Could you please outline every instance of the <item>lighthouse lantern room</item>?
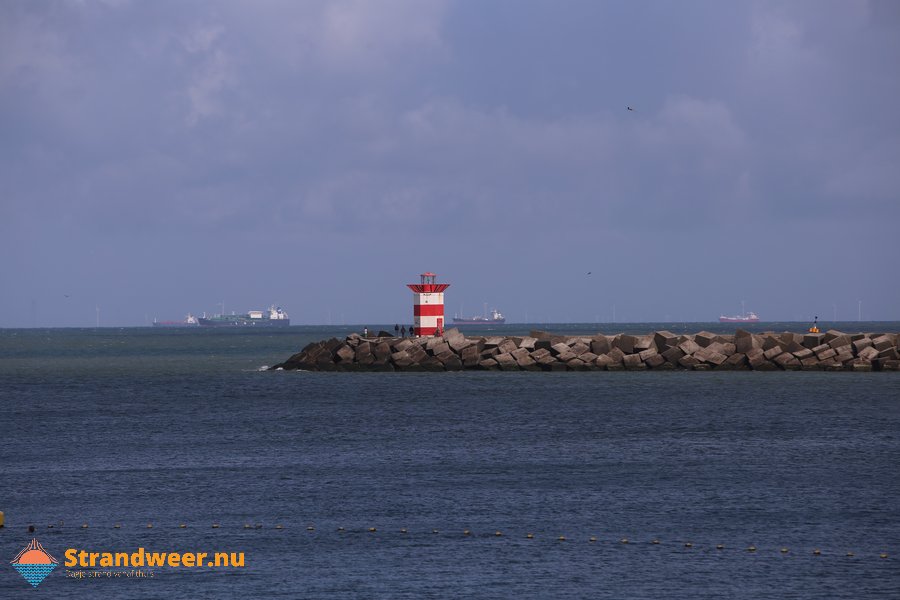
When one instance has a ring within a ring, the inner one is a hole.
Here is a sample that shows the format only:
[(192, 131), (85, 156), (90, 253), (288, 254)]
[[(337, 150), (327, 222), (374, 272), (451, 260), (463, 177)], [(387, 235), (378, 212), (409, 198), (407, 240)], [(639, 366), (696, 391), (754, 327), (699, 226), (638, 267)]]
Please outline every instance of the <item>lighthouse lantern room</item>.
[(414, 327), (413, 336), (433, 336), (442, 334), (444, 329), (444, 291), (451, 284), (436, 283), (436, 274), (427, 272), (420, 275), (421, 282), (417, 284), (407, 284), (414, 294)]

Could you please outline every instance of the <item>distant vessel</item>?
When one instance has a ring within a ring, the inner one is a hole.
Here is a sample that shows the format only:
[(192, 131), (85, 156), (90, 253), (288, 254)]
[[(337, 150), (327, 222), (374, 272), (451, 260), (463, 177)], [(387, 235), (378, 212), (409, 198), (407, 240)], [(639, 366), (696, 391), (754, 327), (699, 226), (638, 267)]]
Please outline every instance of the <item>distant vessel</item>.
[(742, 310), (741, 315), (735, 316), (727, 316), (723, 315), (719, 317), (719, 321), (725, 323), (755, 323), (760, 321), (759, 317), (754, 312), (750, 311), (749, 313), (744, 311), (744, 303), (742, 300), (741, 305)]
[(273, 305), (267, 311), (255, 310), (251, 310), (244, 314), (218, 315), (210, 317), (198, 317), (199, 326), (204, 327), (286, 327), (290, 325), (290, 321), (286, 312), (280, 307)]
[(505, 317), (497, 309), (493, 309), (490, 316), (475, 316), (468, 318), (454, 316), (452, 321), (454, 325), (484, 325), (501, 324), (505, 323)]
[(734, 316), (720, 316), (719, 319), (720, 322), (729, 323), (755, 323), (760, 321), (759, 317), (752, 311), (744, 315)]
[(751, 312), (736, 316), (725, 316), (723, 315), (719, 317), (719, 321), (725, 323), (756, 323), (760, 321), (759, 317), (755, 313), (751, 311)]
[(198, 318), (189, 313), (183, 321), (157, 321), (155, 318), (152, 324), (153, 327), (176, 328), (186, 328), (199, 326)]

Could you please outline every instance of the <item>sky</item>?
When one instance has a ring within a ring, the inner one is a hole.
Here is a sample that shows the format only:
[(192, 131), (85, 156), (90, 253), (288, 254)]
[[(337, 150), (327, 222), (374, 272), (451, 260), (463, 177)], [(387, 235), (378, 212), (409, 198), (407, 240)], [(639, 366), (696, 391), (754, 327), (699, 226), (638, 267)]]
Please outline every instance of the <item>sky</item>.
[(294, 324), (384, 324), (412, 322), (412, 294), (406, 286), (428, 270), (450, 285), (445, 295), (447, 316), (497, 308), (512, 322), (709, 321), (747, 309), (767, 320), (900, 320), (900, 3), (889, 0), (740, 1), (422, 0), (245, 1), (3, 0), (0, 14), (0, 327), (82, 327), (129, 326), (199, 314), (283, 306)]

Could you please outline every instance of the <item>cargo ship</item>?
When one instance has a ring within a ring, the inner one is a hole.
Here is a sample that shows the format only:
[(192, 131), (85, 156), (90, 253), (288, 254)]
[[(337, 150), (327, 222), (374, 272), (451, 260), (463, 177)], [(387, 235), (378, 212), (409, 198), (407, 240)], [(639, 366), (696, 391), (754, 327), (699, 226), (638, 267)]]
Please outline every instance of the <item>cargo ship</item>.
[(493, 309), (490, 316), (475, 316), (468, 318), (454, 316), (452, 320), (454, 325), (493, 325), (505, 323), (505, 317), (497, 309)]
[(723, 315), (719, 317), (719, 321), (725, 323), (756, 323), (760, 321), (759, 317), (755, 313), (751, 311), (751, 312), (737, 316), (725, 316)]
[(273, 305), (267, 311), (257, 310), (251, 310), (244, 314), (218, 315), (210, 317), (203, 316), (198, 318), (199, 326), (204, 327), (286, 327), (290, 325), (290, 320), (286, 312), (280, 307)]
[(198, 318), (189, 313), (183, 321), (159, 321), (155, 319), (152, 324), (153, 327), (174, 328), (183, 328), (198, 327), (199, 323)]

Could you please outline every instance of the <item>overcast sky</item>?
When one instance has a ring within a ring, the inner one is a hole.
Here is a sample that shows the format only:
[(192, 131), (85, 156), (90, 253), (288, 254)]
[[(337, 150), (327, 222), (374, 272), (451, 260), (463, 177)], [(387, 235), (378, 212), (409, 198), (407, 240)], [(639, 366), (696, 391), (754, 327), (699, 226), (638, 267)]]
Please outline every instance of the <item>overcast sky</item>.
[(741, 312), (741, 300), (765, 320), (805, 320), (815, 315), (856, 320), (860, 300), (864, 319), (900, 320), (900, 1), (779, 2), (659, 1), (251, 1), (3, 0), (0, 14), (0, 326), (92, 326), (99, 306), (102, 324), (125, 326), (194, 314), (283, 306), (295, 324), (374, 324), (412, 321), (410, 283), (429, 270), (448, 283), (447, 312), (481, 313), (485, 302), (516, 322), (611, 321), (614, 304), (618, 321), (701, 321)]

